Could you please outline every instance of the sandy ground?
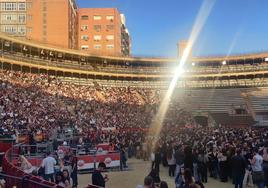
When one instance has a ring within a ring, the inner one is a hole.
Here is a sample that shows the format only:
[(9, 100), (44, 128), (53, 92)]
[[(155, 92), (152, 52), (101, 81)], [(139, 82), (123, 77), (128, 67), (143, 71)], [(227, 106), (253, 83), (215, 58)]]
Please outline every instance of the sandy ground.
[[(131, 170), (127, 171), (109, 172), (107, 173), (109, 177), (109, 182), (107, 182), (106, 187), (109, 188), (136, 188), (136, 186), (140, 184), (141, 186), (143, 183), (144, 177), (149, 174), (150, 168), (150, 163), (151, 162), (134, 159), (129, 159), (128, 164), (131, 169)], [(209, 179), (207, 184), (206, 182), (205, 187), (206, 188), (230, 188), (235, 187), (230, 183), (223, 183), (218, 181), (220, 180)], [(169, 188), (175, 188), (174, 179), (169, 177), (168, 174), (168, 168), (165, 168), (161, 166), (160, 169), (160, 176), (161, 180), (166, 181), (168, 182)], [(79, 188), (83, 188), (89, 183), (91, 183), (91, 174), (82, 174), (84, 175), (79, 175)]]

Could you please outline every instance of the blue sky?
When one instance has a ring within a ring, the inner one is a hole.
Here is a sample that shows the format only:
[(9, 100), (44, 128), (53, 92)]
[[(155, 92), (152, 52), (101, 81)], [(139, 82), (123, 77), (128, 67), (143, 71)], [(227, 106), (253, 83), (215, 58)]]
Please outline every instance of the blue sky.
[[(79, 7), (116, 7), (121, 12), (125, 14), (127, 21), (127, 26), (131, 34), (132, 40), (132, 55), (157, 56), (176, 56), (177, 52), (177, 47), (176, 45), (179, 40), (187, 39), (189, 36), (199, 9), (203, 1), (201, 0), (77, 0)], [(209, 17), (193, 48), (193, 52), (194, 56), (222, 55), (233, 54), (238, 54), (252, 52), (268, 51), (268, 0), (217, 0)]]

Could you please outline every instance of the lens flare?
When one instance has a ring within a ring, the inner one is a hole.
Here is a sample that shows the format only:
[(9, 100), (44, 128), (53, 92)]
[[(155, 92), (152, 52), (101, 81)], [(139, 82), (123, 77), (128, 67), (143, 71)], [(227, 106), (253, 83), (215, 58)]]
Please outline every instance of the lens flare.
[(178, 80), (184, 72), (184, 68), (183, 70), (184, 65), (187, 61), (191, 50), (202, 29), (205, 24), (207, 19), (211, 12), (216, 0), (204, 0), (201, 6), (193, 27), (192, 30), (189, 40), (182, 56), (178, 61), (178, 65), (174, 71), (172, 80), (169, 86), (164, 98), (161, 103), (157, 113), (153, 119), (151, 125), (150, 129), (149, 134), (154, 134), (154, 138), (155, 138), (152, 144), (152, 149), (155, 149), (157, 140), (158, 137), (162, 128), (163, 122), (165, 118), (166, 113), (168, 109), (169, 103), (171, 99), (172, 94), (176, 86)]

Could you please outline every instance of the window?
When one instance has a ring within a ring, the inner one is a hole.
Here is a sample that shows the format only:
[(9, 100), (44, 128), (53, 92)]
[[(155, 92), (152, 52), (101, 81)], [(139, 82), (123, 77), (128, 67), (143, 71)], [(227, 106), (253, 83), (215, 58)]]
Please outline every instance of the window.
[(11, 22), (16, 23), (17, 21), (17, 15), (15, 14), (2, 14), (1, 17), (1, 23), (13, 23)]
[(86, 40), (86, 42), (89, 38), (88, 35), (82, 35), (81, 38), (82, 40)]
[(101, 16), (97, 15), (93, 16), (93, 19), (96, 20), (101, 20), (103, 18)]
[(82, 25), (81, 28), (82, 32), (84, 30), (86, 30), (88, 29), (88, 25)]
[(100, 32), (101, 30), (101, 25), (94, 25), (94, 29), (95, 31)]
[(107, 25), (106, 28), (108, 30), (113, 30), (114, 29), (114, 25)]
[(101, 49), (101, 45), (100, 44), (96, 44), (95, 46), (94, 44), (94, 49)]
[(1, 9), (1, 10), (6, 11), (16, 11), (17, 9), (17, 3), (2, 3), (1, 6), (2, 4)]
[(111, 16), (106, 16), (106, 20), (114, 21), (112, 20), (114, 20), (114, 16), (110, 15)]
[(26, 34), (26, 30), (25, 26), (18, 26), (18, 33), (22, 35), (25, 35)]
[(100, 41), (102, 37), (100, 36), (102, 35), (94, 35), (94, 41)]
[(114, 35), (107, 35), (106, 38), (108, 40), (114, 40)]
[(114, 49), (114, 45), (112, 44), (108, 45), (105, 47), (108, 49)]
[(5, 25), (7, 26), (3, 26), (3, 31), (7, 33), (15, 34), (17, 31), (17, 27), (15, 26), (11, 26)]
[(86, 50), (90, 48), (89, 47), (88, 45), (82, 45), (81, 48), (82, 50)]
[(19, 4), (18, 2), (18, 10), (21, 11), (25, 11), (26, 9), (26, 4), (24, 2), (20, 2)]
[(86, 15), (82, 15), (81, 18), (83, 20), (88, 20), (88, 16)]
[(27, 2), (27, 10), (31, 9), (32, 7), (32, 2)]
[(30, 21), (32, 20), (32, 15), (27, 15), (27, 20)]
[(27, 27), (27, 33), (31, 33), (32, 31), (32, 27)]
[(21, 23), (25, 23), (26, 21), (26, 15), (24, 14), (19, 14), (18, 17), (18, 22)]

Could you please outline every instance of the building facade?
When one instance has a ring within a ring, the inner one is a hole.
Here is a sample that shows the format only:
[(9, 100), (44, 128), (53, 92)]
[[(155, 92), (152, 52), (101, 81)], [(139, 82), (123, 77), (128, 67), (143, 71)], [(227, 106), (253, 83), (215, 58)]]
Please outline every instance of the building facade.
[(0, 0), (1, 31), (12, 35), (20, 37), (24, 37), (31, 40), (61, 47), (68, 48), (77, 49), (77, 13), (78, 15), (77, 6), (75, 0)]
[(124, 15), (125, 14), (120, 14), (121, 18), (121, 54), (124, 56), (130, 56), (131, 52), (131, 38), (128, 30), (126, 26), (126, 19)]
[(78, 9), (76, 2), (76, 0), (0, 0), (0, 31), (18, 37), (22, 37), (34, 41), (59, 47), (75, 49), (86, 51), (94, 55), (130, 56), (131, 51), (131, 39), (126, 26), (125, 16), (119, 12), (116, 8), (84, 8)]
[(79, 21), (78, 40), (78, 45), (81, 50), (86, 51), (94, 55), (102, 55), (125, 56), (130, 56), (130, 49), (131, 45), (130, 36), (127, 29), (126, 30), (125, 17), (115, 8), (80, 8), (78, 16)]
[(0, 0), (0, 15), (1, 19), (0, 26), (1, 32), (9, 33), (10, 34), (21, 37), (25, 37), (26, 35), (26, 19), (27, 13), (26, 0), (12, 0), (14, 1), (8, 0)]

